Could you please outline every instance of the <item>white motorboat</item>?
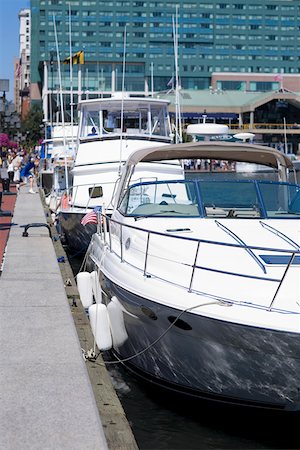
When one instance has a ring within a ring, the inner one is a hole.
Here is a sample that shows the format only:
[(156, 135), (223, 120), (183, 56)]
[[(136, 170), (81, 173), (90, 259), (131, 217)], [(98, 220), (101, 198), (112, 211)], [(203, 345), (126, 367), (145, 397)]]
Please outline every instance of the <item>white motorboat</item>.
[[(73, 172), (73, 184), (69, 202), (61, 208), (58, 217), (60, 231), (63, 238), (70, 251), (78, 253), (86, 251), (92, 235), (96, 230), (95, 223), (81, 224), (82, 218), (96, 207), (102, 207), (109, 215), (113, 208), (113, 198), (116, 181), (119, 177), (122, 166), (133, 151), (142, 148), (149, 148), (159, 145), (170, 145), (174, 138), (172, 132), (168, 109), (169, 101), (148, 97), (131, 97), (123, 93), (116, 93), (113, 97), (80, 101), (79, 106), (80, 115), (77, 152)], [(184, 176), (184, 171), (179, 161), (165, 162), (142, 163), (135, 181), (165, 179)]]
[[(111, 217), (104, 217), (105, 226), (93, 235), (87, 256), (88, 269), (98, 274), (103, 293), (101, 308), (108, 312), (112, 349), (118, 360), (129, 366), (134, 372), (155, 385), (190, 396), (233, 404), (287, 411), (300, 411), (300, 186), (289, 180), (292, 163), (285, 155), (274, 149), (248, 143), (201, 142), (138, 150), (127, 159), (117, 191), (114, 210)], [(162, 180), (131, 183), (131, 176), (137, 165), (144, 162), (169, 160), (171, 156), (180, 159), (204, 158), (264, 164), (277, 170), (278, 181), (252, 180), (218, 180), (217, 176), (207, 180)], [(104, 350), (109, 347), (98, 342), (98, 348)]]
[(40, 185), (45, 194), (46, 202), (52, 212), (56, 212), (60, 202), (62, 194), (72, 185), (72, 176), (71, 171), (74, 165), (76, 148), (77, 133), (78, 127), (75, 125), (66, 124), (65, 126), (59, 125), (53, 126), (50, 138), (45, 139), (42, 143), (40, 152), (41, 160), (39, 173)]

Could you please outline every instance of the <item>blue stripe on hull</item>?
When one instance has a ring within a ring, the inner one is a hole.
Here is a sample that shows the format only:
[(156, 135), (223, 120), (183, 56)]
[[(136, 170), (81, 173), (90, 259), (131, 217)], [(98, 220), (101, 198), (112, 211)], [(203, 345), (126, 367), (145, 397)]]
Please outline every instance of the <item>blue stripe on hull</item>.
[[(138, 296), (129, 292), (102, 276), (101, 284), (108, 297), (116, 296), (128, 313), (123, 313), (128, 338), (123, 345), (114, 349), (121, 359), (129, 358), (148, 347), (149, 349), (126, 362), (136, 373), (162, 386), (185, 394), (233, 403), (260, 407), (300, 411), (300, 334), (269, 330), (236, 324), (200, 316), (190, 313), (184, 313), (165, 335), (159, 339), (178, 315), (180, 311)], [(157, 340), (156, 344), (150, 345)]]

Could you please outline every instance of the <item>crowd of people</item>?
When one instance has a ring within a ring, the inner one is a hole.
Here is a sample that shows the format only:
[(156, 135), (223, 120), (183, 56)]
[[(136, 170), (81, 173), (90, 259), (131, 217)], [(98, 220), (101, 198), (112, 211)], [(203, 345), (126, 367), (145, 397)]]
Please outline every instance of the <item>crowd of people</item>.
[(9, 183), (15, 183), (16, 185), (17, 191), (19, 191), (20, 187), (29, 183), (29, 193), (32, 194), (36, 193), (33, 188), (38, 176), (38, 170), (40, 162), (40, 158), (37, 153), (31, 152), (27, 152), (22, 149), (17, 150), (11, 149), (2, 149), (0, 152), (0, 159), (1, 179), (7, 178), (9, 181)]
[(232, 162), (222, 160), (198, 159), (192, 160), (194, 159), (187, 159), (185, 160), (184, 161), (184, 169), (186, 170), (205, 171), (234, 171), (235, 169), (235, 164)]

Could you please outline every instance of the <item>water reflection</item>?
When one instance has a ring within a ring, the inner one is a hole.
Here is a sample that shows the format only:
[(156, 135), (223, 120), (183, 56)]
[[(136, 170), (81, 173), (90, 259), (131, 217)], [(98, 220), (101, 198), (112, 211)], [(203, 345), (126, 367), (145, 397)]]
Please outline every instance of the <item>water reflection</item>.
[[(140, 449), (162, 450), (167, 449), (185, 450), (196, 449), (299, 449), (299, 418), (281, 413), (226, 406), (206, 401), (187, 399), (172, 393), (167, 393), (157, 387), (141, 381), (129, 370), (120, 365), (114, 366), (109, 365), (108, 369)], [(107, 352), (103, 357), (110, 362), (113, 357)]]

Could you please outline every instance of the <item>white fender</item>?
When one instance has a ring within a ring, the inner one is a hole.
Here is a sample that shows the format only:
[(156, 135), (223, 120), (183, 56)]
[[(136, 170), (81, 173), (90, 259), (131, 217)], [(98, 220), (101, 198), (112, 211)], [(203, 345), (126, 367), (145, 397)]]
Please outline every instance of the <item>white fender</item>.
[(98, 349), (103, 351), (108, 350), (112, 348), (112, 338), (110, 330), (109, 319), (107, 309), (105, 305), (101, 303), (97, 303), (90, 306), (88, 312), (89, 312), (89, 316), (91, 327)]
[(80, 297), (81, 302), (84, 308), (88, 308), (93, 303), (93, 299), (92, 286), (90, 274), (89, 272), (79, 272), (76, 277), (77, 281), (77, 285)]
[(125, 326), (123, 313), (124, 309), (117, 297), (113, 296), (109, 304), (107, 305), (107, 309), (109, 316), (111, 330), (113, 346), (118, 347), (122, 345), (128, 338), (128, 335)]
[(92, 290), (96, 303), (101, 303), (102, 301), (102, 292), (100, 282), (98, 276), (98, 272), (96, 271), (94, 271), (90, 273), (90, 274), (92, 286)]
[(49, 207), (50, 210), (55, 211), (58, 205), (58, 201), (57, 197), (52, 195), (50, 198)]
[(49, 196), (45, 197), (45, 202), (48, 207), (50, 204), (51, 195), (47, 195)]

